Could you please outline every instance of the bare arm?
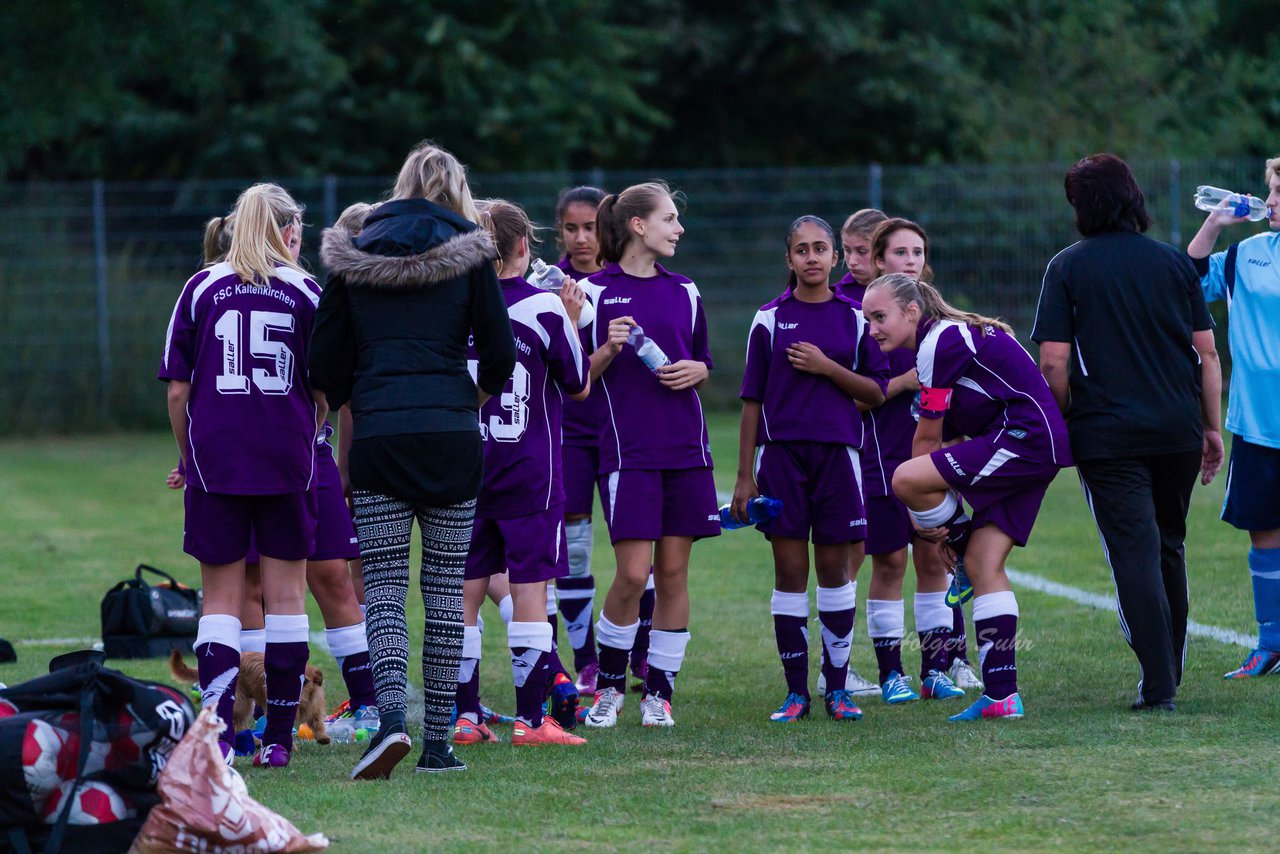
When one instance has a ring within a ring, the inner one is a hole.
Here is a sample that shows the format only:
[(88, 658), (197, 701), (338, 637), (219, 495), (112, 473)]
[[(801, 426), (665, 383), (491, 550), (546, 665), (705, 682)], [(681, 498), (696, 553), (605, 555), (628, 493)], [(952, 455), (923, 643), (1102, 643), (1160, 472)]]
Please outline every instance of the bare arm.
[(943, 418), (936, 419), (921, 417), (918, 422), (912, 445), (912, 458), (930, 454), (942, 447), (942, 436)]
[(1201, 404), (1204, 433), (1201, 475), (1201, 483), (1208, 486), (1222, 467), (1225, 452), (1221, 431), (1221, 370), (1212, 329), (1193, 332), (1192, 341), (1201, 359)]
[(735, 518), (744, 523), (748, 521), (747, 512), (747, 503), (759, 494), (754, 474), (754, 458), (758, 437), (759, 421), (762, 404), (758, 401), (744, 399), (740, 424), (739, 441), (738, 472), (732, 502), (732, 512)]
[(1187, 247), (1187, 254), (1194, 259), (1202, 259), (1211, 255), (1217, 240), (1223, 230), (1227, 227), (1234, 224), (1248, 221), (1246, 217), (1234, 217), (1222, 210), (1210, 213)]
[(1051, 390), (1060, 410), (1065, 414), (1069, 405), (1069, 370), (1071, 343), (1046, 341), (1040, 344), (1040, 369)]
[(167, 405), (171, 427), (177, 443), (181, 461), (185, 469), (187, 465), (188, 431), (188, 419), (186, 408), (190, 395), (191, 383), (187, 381), (169, 380), (167, 394)]
[(630, 330), (636, 324), (631, 317), (620, 317), (610, 322), (608, 329), (608, 339), (591, 354), (590, 361), (591, 365), (590, 372), (590, 381), (595, 381), (602, 375), (625, 344)]

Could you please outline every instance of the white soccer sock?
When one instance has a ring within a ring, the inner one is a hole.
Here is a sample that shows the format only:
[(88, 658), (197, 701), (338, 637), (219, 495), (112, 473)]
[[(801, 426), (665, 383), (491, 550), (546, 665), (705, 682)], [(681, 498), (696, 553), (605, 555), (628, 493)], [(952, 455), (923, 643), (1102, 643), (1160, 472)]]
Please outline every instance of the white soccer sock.
[(639, 620), (627, 626), (619, 626), (613, 623), (602, 613), (596, 625), (597, 639), (601, 645), (629, 651), (634, 647), (635, 639), (639, 629)]
[(267, 614), (264, 621), (267, 640), (268, 645), (275, 643), (309, 643), (309, 620), (307, 614), (293, 614), (287, 615)]
[(331, 653), (341, 669), (344, 660), (348, 656), (369, 651), (365, 625), (363, 621), (353, 625), (325, 630), (325, 639)]
[(670, 674), (677, 674), (680, 670), (691, 635), (687, 630), (678, 632), (659, 630), (654, 629), (650, 634), (650, 646), (647, 658), (648, 665)]
[(941, 629), (951, 630), (954, 620), (952, 609), (947, 606), (945, 600), (946, 592), (921, 593), (917, 591), (914, 595), (913, 607), (916, 631), (920, 633)]
[(954, 490), (948, 490), (945, 495), (941, 504), (931, 509), (921, 511), (909, 510), (911, 516), (921, 528), (936, 528), (944, 526), (957, 515), (957, 511), (961, 509), (957, 495)]
[(872, 638), (891, 638), (902, 639), (905, 632), (905, 606), (903, 600), (874, 600), (868, 599), (866, 603), (866, 619), (868, 636)]
[(265, 628), (252, 630), (242, 629), (240, 633), (240, 652), (248, 652), (265, 653), (266, 641), (266, 633)]
[(242, 632), (240, 620), (234, 616), (221, 614), (204, 615), (199, 619), (197, 637), (194, 645), (198, 646), (208, 643), (217, 643), (231, 648), (237, 651), (241, 651), (241, 636)]
[(797, 617), (807, 619), (809, 615), (809, 602), (807, 593), (792, 593), (780, 591), (775, 589), (772, 594), (770, 605), (772, 615)]
[(972, 615), (975, 622), (1003, 615), (1019, 616), (1019, 610), (1017, 601), (1013, 591), (1002, 591), (974, 597), (973, 602), (973, 611)]
[(567, 554), (570, 578), (585, 578), (591, 576), (591, 559), (593, 539), (592, 521), (588, 518), (574, 522), (566, 523), (565, 527), (567, 546)]

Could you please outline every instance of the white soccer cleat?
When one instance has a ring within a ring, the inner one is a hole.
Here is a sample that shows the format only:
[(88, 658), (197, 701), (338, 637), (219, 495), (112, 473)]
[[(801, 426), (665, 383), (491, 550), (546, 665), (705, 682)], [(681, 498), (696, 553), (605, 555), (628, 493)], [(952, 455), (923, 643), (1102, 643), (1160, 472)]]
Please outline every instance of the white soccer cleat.
[(642, 700), (641, 705), (642, 718), (641, 722), (644, 727), (662, 726), (669, 727), (676, 725), (671, 713), (671, 703), (658, 695), (649, 695)]
[(981, 679), (966, 660), (957, 657), (952, 663), (946, 674), (956, 686), (966, 691), (983, 689), (984, 685)]
[(856, 696), (877, 696), (882, 693), (879, 685), (866, 679), (859, 674), (850, 663), (846, 679), (846, 690)]
[(596, 693), (593, 705), (587, 714), (584, 722), (588, 727), (607, 728), (616, 726), (618, 715), (624, 705), (625, 695), (617, 689), (611, 687), (600, 690)]

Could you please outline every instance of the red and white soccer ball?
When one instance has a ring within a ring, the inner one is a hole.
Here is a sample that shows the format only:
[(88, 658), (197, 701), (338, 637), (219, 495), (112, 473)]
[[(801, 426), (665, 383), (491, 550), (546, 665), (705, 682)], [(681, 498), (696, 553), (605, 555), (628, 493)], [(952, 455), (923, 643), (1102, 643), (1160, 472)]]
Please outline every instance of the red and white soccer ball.
[[(129, 818), (136, 814), (123, 797), (112, 787), (105, 783), (97, 781), (86, 781), (75, 791), (67, 822), (72, 825), (91, 825), (111, 823)], [(74, 780), (63, 784), (48, 797), (41, 812), (44, 823), (56, 822), (62, 808), (64, 799), (74, 787)]]
[[(65, 780), (59, 773), (59, 756), (65, 745), (65, 734), (44, 721), (37, 719), (29, 722), (24, 735), (22, 747), (22, 763), (24, 778), (33, 801), (37, 803)], [(74, 766), (71, 773), (74, 778)]]
[(7, 699), (0, 699), (0, 718), (4, 718), (19, 714), (20, 711), (17, 706)]

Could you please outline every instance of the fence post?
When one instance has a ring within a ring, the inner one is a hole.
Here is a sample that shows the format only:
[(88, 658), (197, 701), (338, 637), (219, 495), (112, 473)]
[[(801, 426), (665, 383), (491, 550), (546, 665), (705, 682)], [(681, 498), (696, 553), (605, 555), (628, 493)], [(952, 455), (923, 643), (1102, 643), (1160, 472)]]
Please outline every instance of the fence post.
[(331, 173), (324, 177), (323, 188), (324, 219), (321, 229), (330, 227), (335, 223), (338, 214), (336, 209), (337, 177)]
[(876, 209), (883, 209), (882, 190), (882, 166), (877, 162), (871, 162), (869, 170), (869, 185), (868, 189), (869, 199), (869, 207)]
[(1180, 228), (1179, 202), (1181, 193), (1180, 186), (1180, 161), (1174, 157), (1170, 162), (1169, 186), (1170, 200), (1170, 243), (1179, 248), (1182, 244)]
[(110, 401), (109, 397), (110, 373), (109, 324), (107, 294), (107, 259), (105, 237), (105, 182), (97, 178), (93, 184), (94, 249), (96, 273), (96, 293), (97, 337), (100, 372), (100, 415), (104, 422), (110, 419)]

